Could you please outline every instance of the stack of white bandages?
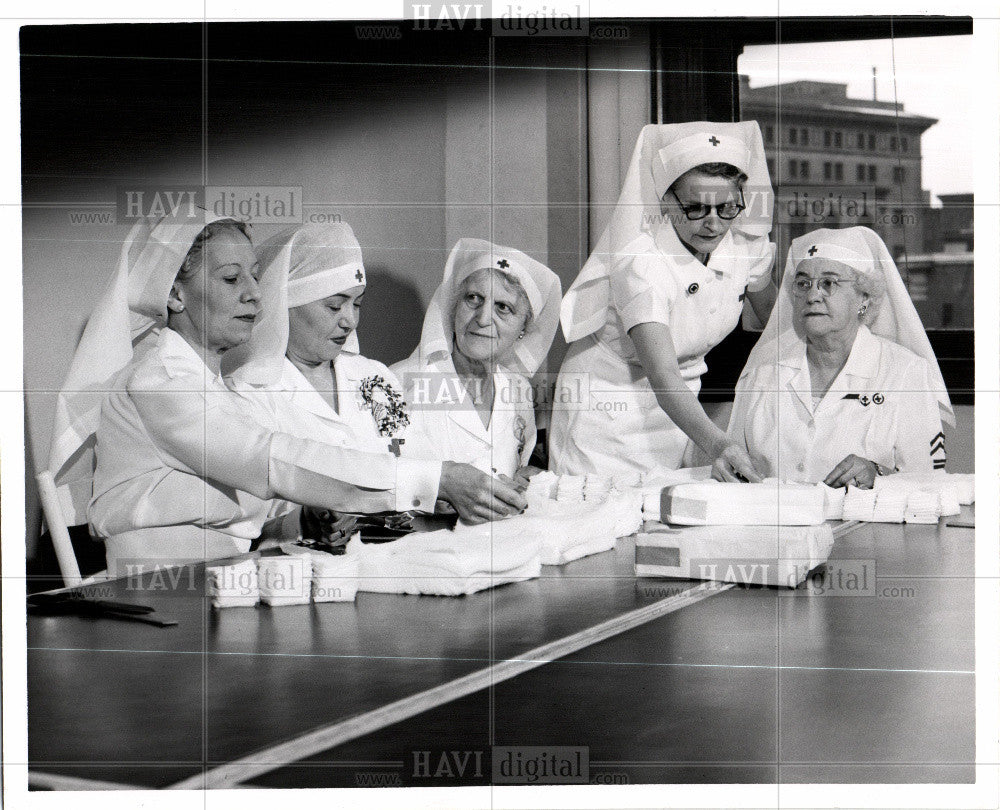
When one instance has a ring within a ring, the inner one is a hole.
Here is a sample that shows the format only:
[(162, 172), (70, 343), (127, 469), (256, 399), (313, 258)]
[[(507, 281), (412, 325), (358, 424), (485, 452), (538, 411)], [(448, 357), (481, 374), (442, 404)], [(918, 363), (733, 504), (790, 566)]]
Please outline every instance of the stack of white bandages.
[(260, 598), (257, 561), (253, 559), (248, 559), (232, 565), (207, 566), (206, 573), (208, 594), (211, 598), (213, 606), (218, 608), (233, 607), (251, 607), (256, 605)]
[(244, 606), (251, 607), (261, 602), (273, 607), (306, 604), (310, 602), (354, 601), (357, 590), (359, 561), (357, 553), (333, 555), (288, 544), (282, 547), (287, 554), (248, 559), (234, 564), (210, 566), (206, 568), (208, 590), (213, 606), (219, 608)]
[(636, 540), (636, 575), (709, 580), (771, 586), (795, 587), (805, 579), (808, 573), (828, 559), (834, 542), (832, 528), (826, 524), (811, 526), (707, 526), (676, 528), (650, 522)]
[(939, 517), (959, 514), (962, 504), (975, 503), (974, 474), (951, 474), (939, 471), (933, 473), (899, 473), (875, 478), (874, 489), (868, 490), (853, 487), (834, 489), (818, 484), (826, 499), (826, 518), (830, 519), (893, 523), (935, 523)]
[(706, 481), (665, 487), (661, 493), (659, 518), (661, 522), (683, 525), (782, 525), (787, 526), (814, 525), (824, 523), (824, 494), (813, 485), (773, 482), (749, 484)]
[(645, 515), (656, 511), (657, 522), (648, 522), (636, 540), (636, 575), (641, 576), (662, 576), (793, 587), (805, 579), (809, 571), (827, 560), (833, 545), (832, 528), (824, 523), (829, 509), (840, 506), (836, 495), (814, 486), (769, 480), (758, 484), (728, 483), (706, 480), (665, 486), (656, 504), (647, 492), (643, 507)]

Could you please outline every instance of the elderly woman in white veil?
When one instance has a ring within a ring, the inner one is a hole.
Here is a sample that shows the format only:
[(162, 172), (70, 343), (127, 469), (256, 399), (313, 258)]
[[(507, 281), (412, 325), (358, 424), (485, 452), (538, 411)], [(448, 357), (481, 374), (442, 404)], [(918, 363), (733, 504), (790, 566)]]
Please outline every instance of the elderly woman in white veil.
[(557, 327), (561, 288), (557, 274), (521, 251), (477, 239), (460, 239), (448, 257), (442, 282), (433, 296), (424, 320), (420, 343), (409, 358), (391, 367), (403, 382), (413, 423), (403, 453), (466, 462), (486, 472), (520, 480), (521, 484), (532, 471), (526, 466), (536, 443), (533, 394), (529, 380), (546, 357)]
[[(222, 375), (237, 356), (232, 351), (248, 341), (261, 307), (257, 260), (243, 224), (206, 215), (194, 222), (165, 218), (137, 223), (123, 249), (118, 270), (87, 325), (58, 407), (52, 461), (59, 485), (96, 442), (91, 501), (87, 512), (92, 533), (104, 541), (110, 571), (122, 559), (171, 562), (218, 558), (248, 551), (253, 543), (267, 537), (295, 537), (301, 529), (325, 532), (324, 510), (377, 512), (409, 508), (415, 498), (432, 503), (438, 495), (437, 480), (411, 480), (399, 475), (400, 461), (390, 454), (366, 454), (371, 460), (359, 484), (356, 463), (343, 448), (290, 435), (227, 388)], [(306, 506), (269, 523), (274, 497)]]
[[(347, 223), (300, 226), (284, 231), (262, 243), (257, 253), (263, 268), (260, 280), (264, 313), (249, 342), (237, 350), (236, 367), (228, 379), (229, 386), (263, 412), (262, 419), (275, 419), (281, 430), (304, 439), (314, 439), (344, 448), (352, 481), (364, 488), (371, 457), (396, 458), (407, 441), (408, 414), (400, 382), (384, 364), (361, 355), (357, 334), (367, 282), (361, 247)], [(420, 457), (411, 452), (396, 462), (400, 488), (417, 492), (431, 484), (438, 490), (438, 498), (451, 504), (466, 522), (473, 523), (510, 516), (525, 508), (521, 495), (512, 487), (474, 469), (430, 454)], [(426, 512), (434, 511), (435, 500), (415, 496), (404, 508)]]
[[(735, 328), (748, 297), (759, 322), (766, 320), (775, 246), (768, 241), (773, 199), (759, 127), (753, 121), (737, 123), (695, 122), (644, 127), (637, 142), (617, 206), (603, 235), (563, 301), (561, 322), (569, 348), (557, 382), (549, 445), (552, 470), (572, 474), (592, 473), (619, 478), (629, 486), (683, 466), (697, 448), (714, 463), (714, 475), (725, 480), (758, 480), (749, 455), (710, 420), (697, 398), (707, 353)], [(589, 401), (566, 403), (562, 392), (589, 391)]]
[(953, 412), (933, 350), (890, 254), (877, 234), (864, 226), (841, 229), (819, 229), (795, 239), (791, 244), (778, 300), (763, 334), (750, 356), (738, 384), (729, 430), (731, 437), (747, 449), (762, 474), (793, 481), (872, 487), (876, 477), (898, 471), (921, 472), (945, 468), (943, 421), (954, 424)]

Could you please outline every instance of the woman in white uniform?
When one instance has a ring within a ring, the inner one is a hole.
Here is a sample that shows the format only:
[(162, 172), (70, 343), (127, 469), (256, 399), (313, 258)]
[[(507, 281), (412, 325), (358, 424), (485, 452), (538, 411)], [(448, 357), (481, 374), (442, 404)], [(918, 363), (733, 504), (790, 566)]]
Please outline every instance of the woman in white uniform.
[(748, 450), (761, 474), (793, 481), (871, 487), (876, 477), (898, 471), (921, 472), (944, 468), (946, 461), (942, 420), (954, 424), (953, 412), (933, 350), (888, 250), (875, 232), (864, 227), (818, 229), (792, 242), (776, 307), (739, 380), (729, 429), (731, 437)]
[[(250, 403), (264, 411), (263, 419), (275, 419), (281, 430), (304, 439), (312, 439), (373, 454), (400, 456), (411, 417), (402, 396), (402, 384), (384, 364), (361, 355), (356, 332), (367, 282), (360, 245), (346, 222), (326, 225), (309, 225), (287, 230), (262, 243), (258, 253), (263, 269), (260, 283), (265, 312), (247, 345), (236, 350), (242, 357), (226, 382)], [(522, 508), (519, 496), (509, 486), (468, 467), (443, 458), (440, 497), (452, 503), (466, 522), (475, 523), (508, 515)], [(405, 508), (431, 512), (435, 504), (415, 499)], [(410, 452), (403, 464), (420, 464), (419, 458), (439, 459), (434, 453), (421, 456)], [(355, 476), (364, 477), (366, 463), (362, 454), (355, 463)], [(481, 503), (479, 494), (492, 490), (488, 504)]]
[[(714, 475), (725, 480), (759, 479), (750, 459), (706, 414), (697, 399), (706, 354), (736, 326), (748, 295), (761, 323), (766, 319), (775, 246), (768, 241), (773, 200), (759, 127), (752, 121), (733, 124), (703, 122), (644, 126), (635, 148), (618, 204), (602, 237), (562, 303), (562, 327), (570, 346), (557, 380), (549, 448), (552, 469), (558, 473), (611, 475), (630, 485), (680, 467), (692, 443), (714, 461)], [(573, 391), (589, 392), (589, 399), (576, 403)]]
[(557, 327), (562, 285), (554, 272), (520, 251), (477, 239), (460, 239), (448, 257), (443, 280), (426, 311), (420, 343), (409, 358), (391, 367), (403, 383), (412, 423), (403, 452), (408, 455), (463, 461), (487, 472), (512, 478), (527, 476), (526, 466), (536, 442), (533, 393), (529, 380), (545, 358)]
[[(257, 259), (241, 224), (208, 217), (208, 224), (165, 220), (137, 224), (123, 250), (119, 270), (86, 329), (69, 378), (89, 395), (101, 388), (111, 391), (103, 401), (96, 427), (96, 466), (88, 515), (93, 534), (105, 541), (109, 571), (122, 559), (177, 562), (220, 557), (247, 551), (255, 539), (272, 536), (295, 537), (300, 528), (324, 532), (321, 510), (373, 512), (413, 508), (414, 500), (431, 506), (439, 495), (440, 464), (366, 453), (300, 438), (285, 432), (225, 387), (223, 366), (237, 359), (230, 351), (248, 340), (260, 309)], [(65, 451), (76, 436), (79, 447), (88, 447), (94, 411), (75, 407), (69, 390), (66, 413), (77, 415), (56, 443)], [(312, 507), (267, 523), (275, 496)]]

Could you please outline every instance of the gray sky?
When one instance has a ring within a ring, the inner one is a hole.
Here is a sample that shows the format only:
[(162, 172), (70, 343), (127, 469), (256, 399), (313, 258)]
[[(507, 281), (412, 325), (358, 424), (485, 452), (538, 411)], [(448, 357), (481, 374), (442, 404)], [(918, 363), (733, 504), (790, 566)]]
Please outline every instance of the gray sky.
[(971, 37), (948, 37), (908, 38), (834, 43), (749, 46), (740, 58), (739, 71), (750, 76), (751, 87), (808, 79), (848, 84), (848, 97), (872, 99), (872, 65), (878, 70), (878, 99), (887, 101), (895, 98), (905, 105), (905, 110), (940, 119), (923, 136), (923, 187), (933, 194), (973, 192), (973, 150), (969, 145), (965, 112), (975, 105), (977, 89), (968, 69)]

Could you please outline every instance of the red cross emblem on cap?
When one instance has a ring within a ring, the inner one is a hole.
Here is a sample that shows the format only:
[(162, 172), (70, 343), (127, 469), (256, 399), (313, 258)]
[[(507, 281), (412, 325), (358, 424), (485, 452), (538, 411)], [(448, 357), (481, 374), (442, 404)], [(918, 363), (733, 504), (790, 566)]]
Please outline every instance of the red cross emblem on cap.
[(505, 259), (500, 259), (497, 263), (498, 267), (502, 268), (506, 268), (509, 267), (509, 262)]

